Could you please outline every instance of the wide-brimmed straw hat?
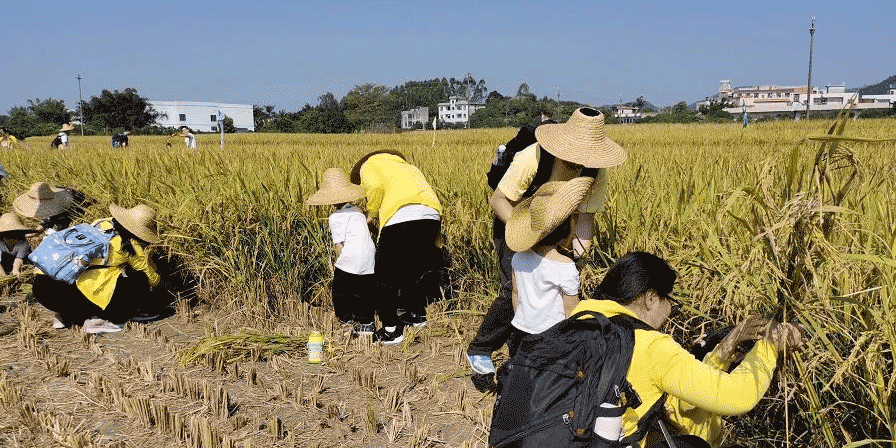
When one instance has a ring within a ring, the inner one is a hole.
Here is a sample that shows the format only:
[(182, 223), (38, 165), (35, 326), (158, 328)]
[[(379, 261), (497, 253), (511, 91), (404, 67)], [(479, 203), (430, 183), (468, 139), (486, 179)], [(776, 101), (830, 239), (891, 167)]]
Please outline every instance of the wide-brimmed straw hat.
[(124, 228), (140, 239), (153, 244), (158, 243), (160, 239), (158, 234), (156, 218), (156, 210), (144, 204), (139, 204), (131, 208), (124, 208), (114, 204), (110, 204), (109, 208), (113, 218), (119, 222)]
[(322, 178), (319, 190), (310, 196), (305, 202), (309, 205), (323, 205), (344, 203), (356, 201), (364, 197), (363, 191), (359, 185), (353, 184), (349, 181), (348, 177), (341, 168), (330, 168), (325, 171)]
[(627, 160), (627, 151), (605, 135), (603, 114), (592, 108), (579, 108), (571, 116), (567, 122), (556, 124), (544, 124), (536, 128), (535, 132), (536, 138), (540, 146), (559, 159), (578, 164), (590, 168), (606, 168), (619, 165)]
[(58, 132), (65, 132), (72, 131), (76, 128), (70, 123), (67, 123), (62, 125), (60, 131)]
[(27, 227), (18, 215), (10, 212), (0, 215), (0, 236), (6, 236), (23, 237), (27, 234), (36, 233), (33, 229)]
[(560, 225), (575, 211), (590, 189), (594, 181), (594, 177), (578, 177), (568, 181), (557, 181), (547, 182), (538, 189), (533, 196), (527, 198), (514, 207), (511, 216), (506, 225), (506, 241), (509, 248), (516, 252), (520, 252), (528, 250)]
[(61, 213), (71, 206), (73, 199), (71, 193), (66, 189), (52, 187), (48, 184), (44, 182), (33, 183), (28, 191), (15, 198), (13, 202), (13, 210), (18, 214), (24, 217), (40, 219), (54, 216)]
[(361, 166), (371, 157), (378, 154), (389, 154), (397, 156), (406, 161), (408, 159), (403, 154), (396, 150), (388, 149), (381, 149), (369, 153), (360, 158), (353, 167), (350, 173), (350, 181), (355, 184), (360, 184), (361, 181), (360, 176)]

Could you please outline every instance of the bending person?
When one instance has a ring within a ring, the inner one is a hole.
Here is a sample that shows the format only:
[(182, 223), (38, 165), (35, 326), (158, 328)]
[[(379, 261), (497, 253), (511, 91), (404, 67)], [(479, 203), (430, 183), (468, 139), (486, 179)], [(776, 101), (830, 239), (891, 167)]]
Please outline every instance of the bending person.
[[(787, 348), (795, 348), (802, 344), (800, 332), (795, 326), (749, 317), (737, 326), (702, 362), (674, 341), (673, 336), (657, 331), (635, 329), (635, 345), (627, 377), (641, 401), (641, 406), (626, 410), (622, 418), (624, 437), (630, 437), (639, 430), (639, 421), (667, 395), (666, 407), (680, 434), (685, 435), (682, 442), (694, 447), (694, 436), (716, 445), (720, 435), (723, 415), (739, 415), (752, 410), (768, 389), (777, 361), (777, 354)], [(599, 286), (594, 299), (581, 301), (572, 313), (589, 310), (598, 312), (608, 317), (623, 314), (635, 317), (658, 331), (680, 308), (681, 303), (671, 296), (677, 274), (661, 257), (644, 252), (631, 252), (619, 259), (609, 270)], [(737, 368), (726, 374), (738, 345), (748, 340), (758, 340)], [(643, 443), (639, 446), (655, 446)]]
[(0, 260), (0, 275), (5, 276), (9, 275), (16, 276), (20, 274), (24, 264), (31, 264), (31, 261), (27, 258), (31, 251), (31, 248), (26, 238), (27, 235), (34, 232), (26, 226), (16, 214), (12, 213), (4, 213), (0, 218)]
[[(391, 150), (379, 150), (365, 155), (353, 167), (350, 177), (352, 183), (361, 185), (367, 200), (366, 206), (369, 219), (378, 219), (380, 229), (375, 257), (374, 273), (380, 294), (376, 309), (383, 327), (374, 332), (374, 340), (388, 345), (402, 342), (404, 325), (421, 326), (426, 323), (426, 308), (432, 291), (425, 280), (436, 279), (428, 274), (441, 268), (441, 254), (436, 244), (441, 231), (441, 206), (435, 193), (418, 168), (410, 164), (401, 153)], [(398, 315), (398, 310), (404, 310), (402, 316)]]
[(34, 230), (39, 233), (49, 230), (59, 231), (70, 226), (72, 222), (75, 202), (73, 193), (68, 189), (52, 187), (44, 182), (31, 184), (30, 189), (14, 199), (13, 204), (13, 210), (20, 216), (24, 218), (31, 218), (41, 221)]
[(35, 279), (32, 291), (35, 299), (43, 306), (56, 313), (54, 328), (62, 328), (83, 323), (85, 331), (89, 333), (113, 332), (120, 331), (124, 322), (137, 318), (152, 319), (159, 309), (159, 304), (151, 290), (160, 283), (160, 277), (148, 256), (146, 246), (159, 242), (155, 210), (143, 204), (127, 209), (113, 204), (109, 206), (112, 217), (94, 221), (94, 226), (113, 235), (110, 240), (107, 260), (94, 259), (73, 285), (41, 274)]

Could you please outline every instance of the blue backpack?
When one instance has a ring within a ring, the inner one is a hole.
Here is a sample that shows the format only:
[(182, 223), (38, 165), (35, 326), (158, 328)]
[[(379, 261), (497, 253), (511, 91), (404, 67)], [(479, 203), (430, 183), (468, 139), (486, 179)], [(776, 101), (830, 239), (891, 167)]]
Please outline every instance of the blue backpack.
[(89, 224), (78, 224), (78, 225), (47, 235), (36, 249), (28, 256), (34, 265), (47, 275), (57, 280), (73, 284), (82, 273), (87, 270), (90, 260), (96, 258), (107, 260), (110, 240), (115, 234), (111, 232), (105, 232), (100, 229)]

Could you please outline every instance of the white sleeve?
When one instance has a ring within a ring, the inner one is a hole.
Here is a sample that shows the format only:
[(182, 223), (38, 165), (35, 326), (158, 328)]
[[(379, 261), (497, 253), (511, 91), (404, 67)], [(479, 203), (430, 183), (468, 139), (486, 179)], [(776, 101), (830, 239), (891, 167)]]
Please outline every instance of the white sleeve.
[(339, 243), (344, 243), (346, 237), (347, 223), (347, 214), (341, 213), (334, 213), (330, 215), (329, 220), (330, 229), (334, 244)]
[(575, 264), (573, 263), (563, 263), (562, 267), (559, 271), (558, 282), (558, 286), (565, 295), (579, 295), (579, 288), (580, 276)]

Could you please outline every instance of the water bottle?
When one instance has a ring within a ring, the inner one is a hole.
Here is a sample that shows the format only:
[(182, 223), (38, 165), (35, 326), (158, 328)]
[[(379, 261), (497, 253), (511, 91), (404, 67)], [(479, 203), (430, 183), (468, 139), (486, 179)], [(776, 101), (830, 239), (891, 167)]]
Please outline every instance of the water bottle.
[(312, 331), (309, 335), (307, 344), (308, 360), (309, 364), (320, 364), (322, 361), (322, 352), (324, 340), (321, 334), (316, 331)]
[[(625, 436), (622, 424), (622, 416), (617, 417), (597, 417), (595, 422), (594, 431), (595, 434), (604, 439), (610, 441), (621, 441)], [(601, 408), (614, 409), (619, 407), (614, 404), (605, 402), (600, 405)]]

